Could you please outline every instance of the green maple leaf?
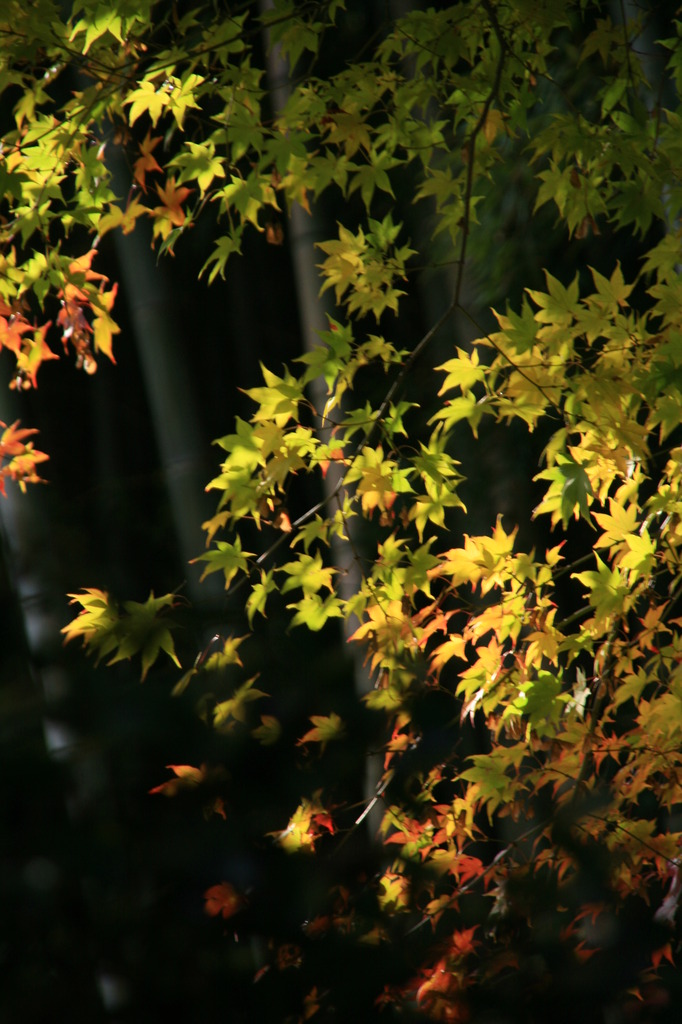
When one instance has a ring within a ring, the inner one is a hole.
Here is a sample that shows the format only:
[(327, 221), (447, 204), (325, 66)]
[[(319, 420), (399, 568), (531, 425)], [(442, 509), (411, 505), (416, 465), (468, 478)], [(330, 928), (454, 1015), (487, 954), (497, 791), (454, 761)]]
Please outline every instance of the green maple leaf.
[(252, 557), (252, 553), (243, 551), (241, 545), (241, 539), (237, 537), (234, 544), (221, 541), (216, 542), (215, 548), (191, 560), (192, 564), (202, 560), (208, 563), (203, 572), (201, 579), (216, 571), (223, 571), (225, 578), (225, 588), (227, 589), (235, 575), (240, 571), (246, 572), (248, 568), (247, 558)]
[(588, 475), (582, 466), (573, 460), (568, 460), (559, 464), (558, 469), (564, 480), (561, 495), (561, 513), (564, 526), (566, 526), (576, 507), (579, 509), (580, 515), (590, 523), (588, 497), (593, 497), (593, 491)]
[(626, 598), (629, 592), (629, 588), (623, 574), (617, 569), (611, 570), (599, 557), (595, 551), (595, 557), (597, 564), (597, 571), (591, 570), (572, 574), (573, 578), (577, 579), (589, 590), (589, 602), (595, 609), (596, 617), (601, 620), (606, 620), (625, 611)]

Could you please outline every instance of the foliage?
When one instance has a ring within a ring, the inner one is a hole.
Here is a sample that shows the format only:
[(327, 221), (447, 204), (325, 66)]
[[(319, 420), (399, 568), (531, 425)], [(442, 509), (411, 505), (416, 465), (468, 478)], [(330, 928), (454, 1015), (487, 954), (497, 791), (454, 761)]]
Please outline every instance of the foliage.
[(146, 602), (125, 601), (121, 610), (105, 591), (94, 588), (89, 588), (81, 594), (70, 594), (71, 603), (80, 603), (81, 610), (76, 618), (61, 631), (65, 634), (65, 643), (79, 637), (84, 646), (97, 654), (98, 660), (111, 654), (109, 665), (140, 653), (142, 665), (142, 681), (162, 650), (180, 667), (175, 651), (173, 639), (166, 612), (177, 604), (177, 599), (170, 593), (156, 599), (152, 592)]
[(0, 425), (3, 429), (0, 439), (0, 491), (5, 495), (6, 489), (5, 481), (9, 479), (19, 483), (20, 489), (25, 490), (26, 482), (35, 483), (40, 479), (36, 470), (36, 465), (47, 460), (48, 456), (35, 448), (33, 442), (25, 440), (37, 432), (33, 429), (19, 427), (19, 420), (10, 425), (0, 421)]
[[(340, 312), (298, 367), (263, 369), (263, 386), (247, 390), (254, 412), (218, 442), (224, 458), (208, 488), (220, 494), (216, 513), (206, 524), (205, 575), (219, 571), (245, 606), (244, 634), (225, 641), (222, 653), (200, 655), (175, 688), (195, 695), (208, 729), (263, 750), (290, 742), (269, 699), (237, 655), (281, 594), (293, 626), (329, 631), (340, 619), (365, 658), (373, 683), (353, 713), (368, 718), (382, 756), (375, 788), (359, 809), (337, 798), (335, 785), (310, 788), (305, 763), (323, 763), (352, 741), (351, 725), (337, 709), (316, 708), (289, 751), (300, 792), (265, 841), (294, 857), (309, 858), (330, 881), (292, 935), (273, 925), (257, 978), (298, 971), (296, 1020), (343, 1010), (347, 994), (325, 986), (318, 948), (374, 950), (401, 945), (401, 972), (372, 979), (375, 1006), (452, 1022), (499, 991), (542, 1006), (553, 971), (545, 946), (560, 950), (568, 971), (607, 961), (635, 919), (647, 922), (643, 958), (603, 998), (650, 983), (676, 952), (682, 756), (681, 476), (680, 81), (682, 30), (676, 20), (660, 44), (666, 60), (648, 66), (639, 51), (646, 18), (623, 25), (588, 3), (467, 3), (410, 12), (387, 27), (370, 52), (327, 77), (316, 69), (326, 33), (343, 23), (344, 3), (249, 5), (221, 14), (209, 3), (187, 10), (144, 2), (80, 0), (65, 20), (52, 0), (28, 7), (12, 0), (2, 23), (2, 91), (13, 104), (14, 125), (3, 137), (1, 256), (2, 344), (16, 358), (15, 385), (32, 388), (48, 349), (49, 316), (87, 372), (100, 352), (113, 359), (115, 286), (92, 269), (100, 237), (149, 218), (158, 253), (181, 253), (183, 236), (212, 211), (218, 227), (202, 271), (209, 284), (224, 276), (249, 230), (278, 243), (294, 203), (310, 214), (322, 194), (342, 197), (346, 219), (319, 247), (320, 288), (333, 292)], [(590, 240), (614, 238), (612, 263), (527, 289), (519, 308), (493, 311), (497, 324), (435, 365), (430, 406), (413, 390), (413, 371), (457, 313), (476, 321), (466, 299), (464, 269), (469, 252), (486, 252), (478, 227), (507, 154), (522, 145), (535, 175), (535, 211), (549, 205), (582, 261)], [(533, 548), (520, 544), (518, 525), (499, 518), (486, 531), (469, 532), (460, 490), (495, 426), (542, 437), (535, 518), (548, 526)], [(173, 595), (117, 610), (103, 591), (89, 589), (77, 598), (84, 610), (64, 631), (113, 662), (141, 651), (143, 678), (162, 650), (176, 660), (168, 619)], [(399, 350), (391, 323), (409, 294), (415, 244), (397, 218), (394, 197), (407, 187), (447, 246), (453, 270), (451, 301), (425, 335)], [(261, 935), (256, 893), (241, 891), (237, 877), (217, 880), (206, 892), (206, 911), (243, 934)], [(273, 110), (258, 50), (264, 28), (295, 74), (283, 109)], [(370, 863), (334, 879), (334, 855), (363, 828), (377, 805), (383, 811)], [(288, 506), (303, 475), (317, 482), (322, 499), (297, 515)], [(156, 789), (172, 796), (184, 781), (202, 788), (210, 769), (174, 766), (177, 778)], [(115, 195), (108, 160), (114, 149), (128, 161), (128, 196)], [(230, 808), (230, 780), (211, 777), (207, 805)], [(344, 548), (359, 573), (351, 593), (340, 584), (349, 577)], [(574, 81), (561, 81), (567, 50)], [(214, 680), (228, 670), (225, 699)], [(438, 708), (437, 729), (423, 709)]]

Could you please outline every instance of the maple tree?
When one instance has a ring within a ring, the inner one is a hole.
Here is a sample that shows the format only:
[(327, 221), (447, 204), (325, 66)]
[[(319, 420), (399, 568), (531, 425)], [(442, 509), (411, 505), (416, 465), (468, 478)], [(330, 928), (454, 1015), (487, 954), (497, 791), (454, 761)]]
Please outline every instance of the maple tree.
[[(329, 34), (342, 30), (345, 2), (188, 7), (79, 0), (66, 15), (50, 0), (28, 7), (12, 0), (1, 21), (3, 90), (13, 103), (13, 124), (3, 137), (0, 342), (14, 360), (12, 386), (34, 389), (54, 335), (75, 351), (77, 367), (93, 373), (99, 353), (114, 361), (116, 284), (94, 269), (101, 238), (149, 219), (157, 253), (178, 255), (194, 226), (211, 219), (213, 236), (200, 274), (209, 286), (226, 275), (250, 231), (281, 245), (295, 204), (310, 217), (328, 196), (341, 201), (336, 232), (316, 245), (321, 294), (333, 294), (337, 308), (317, 346), (286, 367), (262, 367), (263, 385), (245, 389), (254, 411), (218, 440), (222, 461), (207, 488), (219, 498), (196, 561), (244, 606), (240, 627), (223, 631), (181, 667), (173, 693), (194, 698), (208, 735), (267, 764), (273, 751), (292, 764), (292, 806), (277, 807), (278, 825), (247, 841), (320, 880), (301, 901), (299, 919), (273, 919), (263, 879), (217, 877), (205, 891), (206, 912), (231, 948), (251, 936), (262, 951), (235, 963), (254, 980), (253, 1003), (287, 993), (282, 1020), (324, 1019), (362, 1007), (390, 1019), (468, 1020), (491, 1010), (583, 1020), (622, 999), (664, 1005), (675, 987), (665, 971), (679, 953), (682, 620), (680, 211), (679, 146), (682, 21), (673, 20), (654, 44), (655, 10), (622, 21), (589, 2), (492, 2), (415, 7), (388, 22), (370, 50), (327, 75), (318, 62)], [(318, 695), (295, 737), (279, 712), (275, 681), (251, 672), (248, 652), (273, 609), (292, 627), (326, 635), (342, 622), (364, 658), (373, 686), (339, 709)], [(495, 259), (487, 232), (509, 165), (522, 153), (529, 177), (528, 218), (556, 217), (574, 264), (564, 279), (547, 269), (488, 322), (470, 298), (465, 270), (482, 276)], [(180, 668), (173, 632), (181, 601), (173, 594), (120, 604), (99, 588), (69, 595), (82, 609), (63, 631), (112, 664), (141, 654), (143, 680), (163, 651)], [(533, 476), (535, 534), (501, 514), (475, 533), (466, 519), (466, 483), (484, 449), (509, 430), (543, 453)], [(152, 788), (153, 797), (205, 793), (204, 812), (225, 833), (236, 827), (240, 798), (229, 768), (208, 758), (202, 766), (170, 765), (175, 777)], [(436, 254), (451, 266), (451, 298), (418, 340), (400, 331), (400, 313), (418, 278), (411, 270)], [(34, 482), (43, 455), (16, 423), (0, 437), (1, 481)], [(352, 795), (338, 772), (356, 732), (378, 765), (372, 791)], [(290, 94), (275, 109), (260, 53), (263, 34), (290, 66)], [(430, 220), (429, 238), (420, 243), (397, 217), (405, 193)], [(338, 957), (368, 972), (360, 990), (348, 991), (330, 965)], [(127, 161), (129, 194), (115, 195), (108, 154), (115, 149)], [(320, 500), (298, 508), (302, 477), (312, 480)], [(345, 548), (358, 576), (350, 594), (339, 552)], [(626, 970), (614, 969), (636, 930), (639, 944)], [(362, 857), (343, 857), (373, 821)], [(572, 1007), (556, 1007), (557, 985), (574, 995)], [(414, 371), (432, 366), (426, 397)]]

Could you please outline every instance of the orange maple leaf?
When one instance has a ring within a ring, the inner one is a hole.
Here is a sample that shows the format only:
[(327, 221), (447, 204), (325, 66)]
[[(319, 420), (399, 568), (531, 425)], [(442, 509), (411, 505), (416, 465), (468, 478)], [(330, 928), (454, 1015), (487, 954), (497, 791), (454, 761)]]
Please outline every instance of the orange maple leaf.
[(273, 522), (273, 526), (279, 529), (284, 533), (290, 533), (293, 529), (290, 518), (286, 510), (282, 509), (277, 514)]
[(11, 457), (22, 453), (27, 449), (23, 439), (38, 433), (37, 428), (24, 428), (18, 429), (20, 421), (17, 420), (9, 426), (4, 422), (0, 420), (0, 427), (5, 428), (0, 438), (0, 457)]
[(45, 336), (51, 324), (51, 320), (39, 328), (35, 328), (33, 339), (25, 339), (21, 351), (17, 353), (17, 374), (15, 378), (10, 384), (10, 388), (21, 387), (25, 389), (31, 387), (37, 387), (37, 372), (43, 361), (60, 358), (52, 351), (45, 340)]
[(436, 995), (447, 995), (457, 988), (457, 980), (449, 968), (447, 958), (443, 956), (428, 973), (426, 979), (417, 990), (417, 1002), (420, 1004)]
[[(96, 372), (97, 364), (91, 349), (91, 335), (94, 335), (95, 348), (105, 353), (111, 361), (115, 362), (112, 351), (112, 336), (120, 331), (110, 314), (117, 292), (117, 283), (108, 292), (103, 289), (110, 279), (105, 275), (94, 271), (90, 267), (97, 249), (91, 248), (87, 253), (70, 263), (66, 275), (67, 280), (58, 294), (62, 301), (62, 307), (56, 319), (57, 326), (62, 329), (62, 341), (66, 349), (70, 341), (77, 355), (77, 365), (90, 374)], [(96, 291), (83, 289), (82, 285), (89, 281), (99, 281), (99, 286)], [(89, 309), (95, 318), (93, 327), (89, 324), (83, 309)]]
[(157, 217), (154, 226), (154, 235), (160, 234), (165, 239), (174, 227), (182, 227), (186, 220), (186, 214), (181, 205), (193, 191), (185, 186), (176, 187), (175, 178), (170, 176), (167, 180), (165, 188), (159, 185), (156, 186), (162, 205), (155, 207), (152, 213)]
[[(327, 460), (322, 460), (320, 463), (323, 478), (326, 478), (327, 473), (331, 462), (344, 462), (344, 454), (341, 448), (335, 448), (329, 452), (329, 456)], [(332, 331), (337, 328), (332, 327)]]
[(34, 329), (23, 317), (16, 315), (11, 315), (7, 318), (0, 315), (0, 349), (6, 348), (16, 353), (20, 351), (23, 334)]
[[(478, 926), (474, 927), (454, 932), (452, 936), (452, 949), (455, 956), (462, 957), (470, 954), (474, 952), (477, 945), (480, 944), (473, 938)], [(482, 866), (480, 860), (478, 863)]]
[(91, 269), (91, 264), (97, 250), (92, 248), (83, 255), (70, 263), (67, 274), (69, 279), (64, 286), (63, 290), (59, 292), (59, 297), (63, 298), (67, 304), (74, 302), (80, 302), (87, 303), (89, 296), (70, 278), (82, 276), (85, 281), (93, 281), (108, 282), (108, 277)]
[(5, 465), (0, 466), (0, 494), (5, 494), (5, 479), (14, 479), (18, 484), (23, 492), (26, 488), (26, 484), (42, 482), (36, 471), (36, 464), (47, 461), (48, 455), (33, 448), (33, 442), (24, 443), (26, 438), (38, 432), (33, 428), (25, 428), (19, 429), (19, 420), (8, 426), (0, 420), (0, 427), (6, 428), (0, 436), (0, 462), (5, 459), (10, 459)]
[(665, 945), (657, 949), (652, 952), (652, 963), (654, 968), (658, 969), (663, 959), (668, 960), (671, 964), (675, 964), (671, 943), (667, 942)]
[(141, 155), (134, 163), (133, 175), (134, 179), (138, 182), (144, 192), (146, 192), (146, 187), (145, 176), (147, 172), (162, 172), (162, 169), (153, 155), (153, 151), (161, 141), (161, 136), (152, 138), (150, 129), (143, 141), (139, 144), (139, 148)]

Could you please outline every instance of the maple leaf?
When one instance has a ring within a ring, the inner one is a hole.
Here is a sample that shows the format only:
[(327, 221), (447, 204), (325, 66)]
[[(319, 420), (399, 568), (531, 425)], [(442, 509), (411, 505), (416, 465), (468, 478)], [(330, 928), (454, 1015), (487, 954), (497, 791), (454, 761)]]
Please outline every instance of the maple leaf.
[(97, 298), (92, 301), (92, 309), (94, 314), (93, 327), (92, 326), (95, 349), (104, 353), (112, 363), (116, 363), (112, 350), (113, 335), (120, 333), (120, 328), (111, 317), (110, 313), (113, 307), (117, 293), (118, 285), (117, 281), (109, 292), (100, 291)]
[[(43, 362), (60, 358), (50, 348), (45, 340), (45, 336), (52, 323), (48, 322), (40, 328), (36, 329), (32, 339), (25, 338), (21, 351), (17, 353), (17, 374), (16, 383), (20, 381), (23, 388), (30, 386), (37, 387), (37, 372)], [(10, 383), (11, 388), (15, 381)]]
[(355, 459), (346, 476), (346, 483), (358, 482), (357, 492), (361, 497), (362, 510), (370, 515), (375, 508), (389, 512), (395, 501), (397, 493), (413, 490), (406, 479), (406, 472), (398, 469), (396, 462), (391, 459), (384, 459), (382, 445), (374, 449), (366, 446)]
[(164, 88), (158, 88), (152, 81), (142, 80), (138, 88), (130, 93), (124, 102), (130, 104), (129, 119), (130, 127), (144, 113), (148, 114), (153, 126), (156, 125), (163, 112), (170, 102), (170, 92)]
[(115, 204), (111, 205), (108, 213), (102, 215), (98, 223), (98, 232), (100, 237), (115, 228), (120, 227), (124, 236), (129, 234), (134, 230), (138, 217), (146, 215), (151, 215), (152, 211), (133, 197), (129, 201), (124, 209)]
[(328, 742), (341, 739), (345, 733), (345, 727), (343, 721), (335, 712), (327, 716), (310, 716), (313, 727), (298, 741), (299, 745), (303, 745), (307, 743), (316, 742), (321, 743), (321, 749), (324, 750)]
[(162, 136), (154, 137), (151, 136), (151, 130), (149, 130), (146, 135), (143, 141), (139, 143), (140, 157), (135, 161), (133, 171), (133, 177), (139, 184), (144, 192), (146, 192), (146, 182), (145, 177), (147, 173), (157, 172), (162, 173), (162, 169), (153, 155), (154, 150), (162, 140)]
[(589, 477), (584, 467), (569, 456), (557, 454), (556, 463), (552, 468), (542, 471), (533, 478), (537, 480), (549, 480), (550, 484), (545, 497), (534, 510), (533, 517), (546, 513), (551, 513), (552, 527), (561, 521), (565, 528), (573, 515), (577, 520), (581, 515), (586, 521), (591, 523), (589, 509), (593, 496), (593, 488)]
[(67, 272), (65, 286), (58, 292), (58, 297), (63, 298), (67, 304), (71, 302), (88, 303), (90, 294), (82, 289), (81, 282), (93, 281), (108, 282), (109, 278), (105, 275), (92, 270), (91, 265), (97, 250), (93, 247), (80, 257), (70, 262)]
[(154, 593), (150, 592), (149, 598), (144, 602), (126, 601), (123, 606), (126, 613), (125, 627), (122, 631), (122, 637), (117, 654), (108, 662), (111, 664), (124, 658), (130, 658), (132, 654), (140, 652), (142, 665), (141, 681), (144, 681), (150, 667), (157, 659), (160, 651), (164, 651), (177, 667), (181, 667), (175, 652), (173, 639), (170, 627), (163, 617), (164, 611), (175, 604), (175, 595), (167, 594), (155, 599)]
[(9, 426), (0, 420), (0, 426), (5, 428), (0, 438), (0, 458), (11, 457), (22, 453), (27, 449), (23, 439), (38, 433), (37, 429), (33, 428), (24, 428), (18, 429), (20, 421), (17, 420)]
[(0, 420), (0, 427), (6, 428), (0, 436), (0, 463), (5, 459), (10, 460), (4, 465), (0, 465), (0, 494), (6, 495), (5, 479), (11, 479), (17, 482), (21, 490), (25, 492), (27, 483), (37, 483), (42, 481), (36, 471), (36, 464), (47, 461), (48, 455), (35, 449), (31, 441), (26, 442), (25, 439), (37, 433), (35, 428), (19, 428), (19, 419), (9, 426)]
[(333, 589), (332, 576), (338, 571), (332, 567), (325, 567), (320, 554), (313, 556), (305, 554), (300, 556), (298, 560), (286, 563), (281, 567), (281, 571), (287, 573), (289, 578), (285, 580), (281, 587), (281, 592), (286, 593), (291, 590), (300, 587), (305, 595), (309, 596), (316, 593), (322, 588)]
[(326, 478), (330, 464), (333, 462), (344, 463), (344, 451), (338, 446), (329, 450), (329, 457), (326, 459), (321, 459), (319, 464), (321, 468), (323, 478)]
[(667, 609), (665, 603), (657, 606), (651, 606), (647, 611), (644, 617), (640, 617), (639, 621), (642, 625), (642, 629), (639, 642), (642, 647), (655, 652), (657, 649), (653, 642), (655, 635), (662, 632), (670, 634), (671, 631), (661, 620)]
[(379, 882), (380, 890), (377, 897), (380, 906), (384, 911), (397, 912), (409, 910), (410, 884), (407, 876), (389, 870), (384, 873)]
[(18, 354), (22, 345), (22, 337), (27, 332), (33, 330), (32, 326), (21, 316), (10, 315), (10, 318), (0, 317), (0, 349), (6, 348)]
[(667, 960), (674, 966), (675, 962), (671, 943), (669, 942), (652, 952), (652, 964), (655, 969), (658, 969), (663, 959)]
[(461, 660), (466, 660), (466, 642), (462, 636), (454, 634), (432, 651), (430, 659), (430, 668), (437, 678), (445, 665), (453, 658), (457, 658)]
[(204, 894), (205, 904), (205, 912), (211, 916), (221, 915), (226, 919), (232, 916), (242, 909), (245, 904), (245, 900), (230, 883), (223, 882), (207, 889)]
[[(173, 772), (175, 777), (148, 790), (150, 795), (159, 794), (169, 797), (174, 797), (180, 792), (197, 788), (204, 782), (220, 778), (222, 771), (213, 769), (209, 770), (206, 764), (202, 764), (200, 768), (189, 765), (166, 765), (167, 769)], [(209, 801), (205, 810), (206, 816), (215, 813), (225, 819), (226, 815), (223, 801), (220, 796), (216, 796)]]
[(261, 725), (255, 728), (251, 731), (251, 735), (263, 746), (270, 746), (277, 742), (280, 737), (282, 730), (281, 725), (278, 719), (271, 715), (261, 715)]
[(245, 394), (261, 406), (252, 418), (254, 422), (273, 420), (277, 427), (284, 427), (290, 419), (298, 419), (298, 406), (303, 397), (303, 385), (287, 371), (283, 379), (278, 377), (261, 364), (261, 368), (265, 386), (243, 389)]
[(191, 560), (192, 565), (200, 560), (208, 563), (202, 574), (202, 580), (211, 573), (222, 570), (225, 576), (225, 588), (227, 589), (235, 575), (240, 571), (248, 572), (248, 558), (252, 557), (252, 553), (243, 551), (241, 547), (241, 539), (238, 535), (234, 544), (220, 541), (216, 542), (215, 548)]
[(232, 728), (235, 722), (244, 722), (246, 718), (246, 705), (269, 695), (254, 686), (257, 677), (253, 677), (237, 688), (232, 697), (217, 704), (213, 710), (213, 720), (215, 728), (222, 728), (226, 731)]
[(452, 936), (452, 950), (454, 955), (460, 957), (466, 956), (475, 951), (476, 946), (480, 944), (473, 938), (478, 926), (474, 927), (454, 932)]
[(85, 588), (81, 594), (68, 594), (71, 604), (80, 603), (81, 609), (76, 618), (60, 630), (65, 635), (64, 644), (79, 636), (86, 647), (92, 645), (99, 650), (99, 657), (106, 655), (116, 646), (115, 632), (119, 617), (117, 608), (107, 592), (97, 588)]
[(150, 789), (148, 794), (153, 794), (162, 793), (167, 796), (173, 796), (184, 789), (196, 787), (204, 780), (206, 772), (205, 766), (198, 768), (188, 765), (167, 765), (166, 767), (174, 773), (175, 777)]
[(158, 657), (160, 651), (164, 651), (177, 666), (181, 667), (175, 653), (172, 633), (164, 614), (169, 608), (175, 607), (177, 600), (175, 594), (167, 594), (155, 599), (152, 591), (146, 602), (141, 603), (132, 601), (124, 602), (122, 614), (107, 592), (94, 588), (85, 588), (81, 594), (69, 594), (72, 604), (79, 603), (82, 607), (77, 617), (60, 630), (65, 635), (64, 644), (80, 636), (84, 646), (95, 651), (98, 659), (112, 654), (109, 665), (140, 652), (142, 664), (142, 682), (146, 677), (149, 669)]
[(334, 834), (335, 828), (331, 814), (327, 811), (323, 811), (313, 815), (311, 820), (312, 824), (318, 828), (323, 828), (331, 834)]
[(635, 503), (631, 503), (626, 510), (614, 498), (609, 498), (610, 515), (593, 511), (592, 516), (603, 530), (602, 534), (595, 543), (595, 547), (606, 547), (615, 553), (623, 548), (627, 536), (635, 533), (637, 529), (637, 507)]
[(595, 552), (595, 559), (597, 563), (597, 570), (592, 570), (571, 574), (573, 578), (578, 579), (588, 590), (590, 604), (594, 607), (596, 621), (602, 625), (609, 623), (626, 608), (629, 592), (622, 575), (618, 569), (610, 570)]
[(160, 185), (156, 186), (162, 205), (155, 207), (152, 212), (155, 216), (153, 231), (155, 238), (158, 234), (165, 240), (173, 229), (184, 227), (186, 220), (186, 214), (182, 205), (193, 190), (184, 186), (176, 187), (175, 177), (169, 177), (164, 188)]
[(428, 974), (426, 979), (419, 987), (417, 991), (417, 1001), (420, 1005), (425, 1002), (429, 1005), (434, 998), (449, 996), (458, 989), (458, 979), (449, 968), (447, 958), (443, 957), (434, 966)]
[(282, 831), (269, 833), (286, 852), (303, 852), (312, 853), (321, 828), (333, 834), (334, 830), (333, 821), (328, 811), (320, 802), (321, 791), (317, 789), (310, 800), (304, 797), (290, 819), (286, 828)]
[[(248, 637), (244, 636), (238, 637), (230, 636), (223, 641), (223, 645), (220, 650), (208, 655), (199, 662), (200, 665), (203, 662), (204, 670), (211, 671), (219, 670), (234, 664), (242, 666), (242, 662), (238, 653), (238, 649), (243, 642)], [(217, 636), (214, 640), (223, 638)]]

